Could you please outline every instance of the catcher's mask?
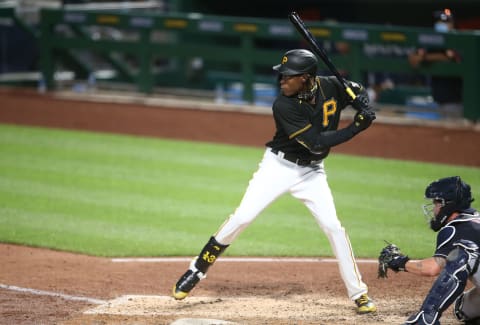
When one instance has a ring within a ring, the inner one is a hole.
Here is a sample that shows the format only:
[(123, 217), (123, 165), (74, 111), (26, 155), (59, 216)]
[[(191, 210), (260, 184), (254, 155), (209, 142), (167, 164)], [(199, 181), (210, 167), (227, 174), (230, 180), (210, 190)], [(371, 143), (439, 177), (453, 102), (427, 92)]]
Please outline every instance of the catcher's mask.
[[(454, 176), (452, 177), (448, 177), (437, 180), (428, 185), (425, 191), (425, 198), (433, 201), (432, 202), (423, 206), (423, 210), (429, 221), (431, 229), (436, 232), (440, 230), (446, 223), (448, 218), (455, 212), (461, 212), (469, 208), (471, 203), (474, 199), (472, 198), (470, 185), (463, 182), (459, 176)], [(436, 215), (434, 212), (434, 203), (438, 203), (442, 206)]]

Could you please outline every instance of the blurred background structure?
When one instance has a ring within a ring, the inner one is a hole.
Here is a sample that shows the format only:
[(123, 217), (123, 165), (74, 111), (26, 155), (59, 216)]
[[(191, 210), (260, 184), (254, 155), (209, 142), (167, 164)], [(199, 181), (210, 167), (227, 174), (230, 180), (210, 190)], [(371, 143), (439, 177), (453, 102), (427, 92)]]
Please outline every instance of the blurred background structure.
[[(474, 122), (480, 120), (480, 61), (480, 0), (458, 0), (454, 2), (430, 0), (298, 0), (292, 3), (269, 0), (259, 0), (254, 3), (211, 0), (88, 1), (84, 0), (0, 0), (0, 83), (6, 85), (37, 87), (40, 92), (67, 89), (80, 93), (108, 90), (125, 90), (151, 95), (177, 95), (224, 103), (270, 107), (277, 90), (275, 77), (271, 68), (289, 48), (307, 46), (286, 18), (291, 11), (297, 11), (330, 54), (333, 61), (347, 78), (362, 81), (380, 110), (426, 119), (464, 118)], [(457, 112), (443, 112), (432, 96), (431, 76), (455, 77), (462, 82), (462, 99)], [(454, 48), (458, 54), (455, 60), (411, 67), (407, 57), (419, 47)], [(450, 8), (455, 18), (455, 29), (448, 31), (434, 30), (434, 11)]]

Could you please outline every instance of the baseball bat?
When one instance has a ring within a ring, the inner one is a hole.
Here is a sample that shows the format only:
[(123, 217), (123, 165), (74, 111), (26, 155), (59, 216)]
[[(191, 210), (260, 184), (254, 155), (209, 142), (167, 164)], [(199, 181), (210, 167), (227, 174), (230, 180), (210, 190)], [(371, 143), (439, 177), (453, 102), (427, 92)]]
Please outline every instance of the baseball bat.
[(356, 95), (350, 87), (346, 81), (340, 74), (328, 56), (324, 48), (320, 46), (314, 37), (308, 29), (303, 21), (296, 12), (292, 12), (288, 15), (290, 20), (297, 30), (307, 42), (315, 53), (317, 55), (318, 55), (328, 68), (334, 75), (343, 87), (352, 100), (356, 99)]

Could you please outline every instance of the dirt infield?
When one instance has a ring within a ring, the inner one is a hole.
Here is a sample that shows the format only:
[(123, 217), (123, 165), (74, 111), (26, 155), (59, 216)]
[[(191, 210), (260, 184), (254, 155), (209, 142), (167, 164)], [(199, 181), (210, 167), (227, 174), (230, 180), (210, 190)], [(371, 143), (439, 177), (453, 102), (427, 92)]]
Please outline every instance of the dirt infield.
[[(288, 261), (260, 262), (240, 262), (221, 260), (211, 269), (208, 279), (200, 284), (188, 299), (179, 302), (168, 298), (172, 285), (189, 264), (184, 260), (161, 262), (116, 262), (108, 259), (0, 243), (0, 324), (168, 324), (180, 318), (198, 318), (221, 319), (244, 324), (397, 324), (413, 312), (430, 287), (432, 279), (413, 276), (407, 273), (393, 274), (387, 281), (376, 278), (376, 264), (369, 261), (359, 263), (359, 267), (379, 308), (375, 315), (359, 316), (355, 314), (352, 302), (348, 300), (335, 263), (322, 260), (315, 262)], [(120, 133), (157, 137), (166, 137), (257, 146), (262, 146), (272, 136), (273, 124), (270, 115), (170, 108), (137, 104), (119, 104), (61, 100), (28, 92), (0, 89), (0, 123), (18, 124)], [(470, 128), (445, 128), (384, 124), (380, 121), (370, 130), (352, 141), (335, 149), (333, 152), (474, 166), (480, 166), (480, 133)], [(456, 324), (448, 311), (442, 324)]]
[[(11, 286), (0, 288), (0, 315), (3, 323), (8, 324), (169, 324), (179, 318), (203, 318), (228, 320), (242, 324), (400, 324), (403, 319), (414, 311), (431, 284), (431, 279), (421, 279), (406, 273), (396, 274), (385, 280), (376, 279), (376, 264), (359, 262), (359, 267), (379, 308), (377, 314), (360, 316), (355, 314), (352, 302), (348, 300), (335, 263), (327, 262), (291, 262), (285, 261), (248, 263), (244, 262), (224, 262), (221, 258), (210, 271), (208, 277), (183, 301), (176, 301), (168, 297), (173, 284), (188, 265), (188, 261), (170, 262), (141, 262), (115, 263), (109, 259), (86, 256), (35, 248), (3, 244), (0, 248), (0, 284)], [(443, 324), (455, 324), (449, 311)]]

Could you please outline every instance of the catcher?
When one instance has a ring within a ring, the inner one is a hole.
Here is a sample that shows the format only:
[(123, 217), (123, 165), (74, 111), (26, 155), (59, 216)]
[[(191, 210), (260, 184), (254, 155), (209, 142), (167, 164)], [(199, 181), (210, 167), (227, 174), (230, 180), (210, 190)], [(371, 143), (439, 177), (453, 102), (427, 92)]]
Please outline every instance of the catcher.
[[(439, 324), (443, 312), (453, 303), (456, 318), (466, 324), (480, 324), (480, 271), (479, 267), (480, 259), (480, 216), (477, 210), (471, 207), (472, 198), (470, 186), (457, 176), (440, 179), (429, 184), (425, 192), (425, 197), (433, 202), (424, 206), (424, 212), (429, 218), (430, 226), (433, 231), (438, 232), (436, 248), (433, 257), (420, 260), (411, 260), (408, 256), (403, 254), (397, 246), (390, 244), (381, 251), (379, 258), (378, 276), (385, 279), (389, 268), (395, 272), (403, 271), (425, 276), (438, 276), (434, 282), (419, 311), (407, 319), (406, 324)], [(473, 287), (469, 290), (464, 292), (468, 280), (472, 281)]]

